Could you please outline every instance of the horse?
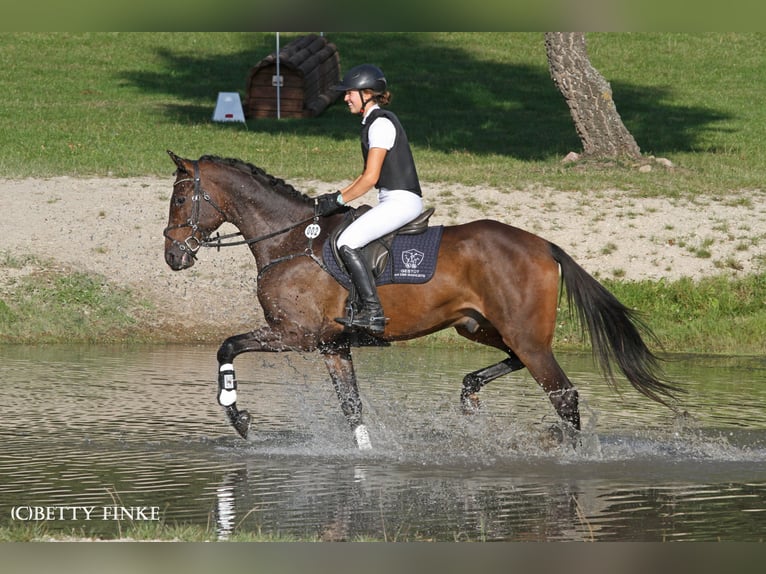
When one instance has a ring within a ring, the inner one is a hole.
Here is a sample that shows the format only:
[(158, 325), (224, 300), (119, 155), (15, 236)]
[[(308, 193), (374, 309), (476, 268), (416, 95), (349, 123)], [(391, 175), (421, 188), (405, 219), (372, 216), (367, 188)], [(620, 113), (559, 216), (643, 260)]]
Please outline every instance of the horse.
[[(373, 447), (362, 417), (362, 407), (351, 351), (353, 347), (411, 340), (451, 327), (468, 340), (503, 351), (505, 359), (463, 377), (459, 403), (467, 414), (480, 408), (478, 392), (489, 382), (525, 367), (548, 396), (559, 418), (558, 431), (574, 438), (581, 432), (579, 394), (554, 357), (552, 346), (559, 301), (565, 290), (570, 311), (578, 316), (581, 328), (589, 334), (594, 356), (608, 382), (616, 386), (614, 364), (639, 393), (672, 409), (679, 387), (663, 378), (660, 360), (648, 347), (643, 337), (657, 341), (648, 325), (555, 244), (529, 232), (495, 220), (485, 219), (444, 227), (433, 277), (424, 284), (394, 284), (379, 286), (379, 295), (389, 320), (382, 335), (365, 337), (340, 325), (334, 318), (344, 315), (348, 292), (328, 271), (322, 256), (314, 248), (325, 243), (346, 215), (339, 212), (323, 218), (316, 215), (315, 200), (282, 180), (243, 160), (205, 155), (196, 160), (184, 159), (167, 150), (176, 167), (165, 237), (165, 262), (174, 272), (194, 266), (200, 248), (246, 244), (254, 256), (257, 270), (256, 295), (267, 325), (226, 339), (218, 348), (218, 401), (237, 433), (246, 440), (253, 421), (249, 413), (237, 407), (237, 383), (233, 362), (242, 352), (317, 352), (322, 356), (357, 448), (364, 450)], [(239, 233), (211, 236), (225, 221), (235, 226)]]

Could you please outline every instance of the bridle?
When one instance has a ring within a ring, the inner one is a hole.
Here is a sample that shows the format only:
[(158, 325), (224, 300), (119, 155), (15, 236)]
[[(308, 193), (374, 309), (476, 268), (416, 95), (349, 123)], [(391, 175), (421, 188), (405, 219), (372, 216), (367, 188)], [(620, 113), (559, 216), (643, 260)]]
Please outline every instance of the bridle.
[[(319, 235), (317, 204), (315, 200), (315, 211), (313, 215), (279, 230), (254, 238), (223, 242), (225, 240), (241, 236), (241, 232), (223, 235), (217, 234), (213, 239), (207, 234), (203, 235), (201, 239), (196, 238), (199, 228), (201, 205), (203, 200), (207, 203), (226, 219), (225, 213), (202, 187), (198, 161), (192, 161), (194, 172), (193, 177), (177, 180), (173, 186), (188, 182), (194, 182), (194, 188), (191, 199), (192, 203), (192, 211), (186, 222), (181, 224), (169, 225), (163, 231), (164, 237), (180, 250), (188, 253), (194, 260), (200, 248), (205, 247), (214, 247), (219, 250), (223, 247), (254, 244), (288, 232), (305, 223), (312, 222), (306, 229), (304, 233), (308, 239), (308, 246), (303, 252), (282, 257), (268, 263), (259, 273), (259, 277), (269, 268), (278, 263), (290, 260), (299, 256), (308, 256), (325, 269), (324, 263), (314, 255), (312, 245), (313, 239)], [(182, 243), (169, 235), (170, 230), (188, 228), (192, 231)]]
[[(164, 229), (163, 234), (165, 238), (171, 241), (173, 245), (183, 252), (187, 252), (196, 260), (196, 254), (200, 248), (208, 245), (210, 237), (204, 234), (201, 240), (196, 237), (199, 230), (199, 226), (201, 206), (201, 199), (209, 204), (224, 217), (226, 217), (224, 212), (202, 188), (199, 171), (199, 165), (197, 161), (193, 161), (194, 174), (192, 178), (178, 179), (173, 185), (174, 187), (180, 184), (188, 182), (194, 182), (194, 190), (191, 198), (192, 204), (191, 214), (185, 223), (169, 225)], [(189, 228), (191, 231), (188, 237), (182, 242), (177, 240), (169, 235), (170, 230)]]

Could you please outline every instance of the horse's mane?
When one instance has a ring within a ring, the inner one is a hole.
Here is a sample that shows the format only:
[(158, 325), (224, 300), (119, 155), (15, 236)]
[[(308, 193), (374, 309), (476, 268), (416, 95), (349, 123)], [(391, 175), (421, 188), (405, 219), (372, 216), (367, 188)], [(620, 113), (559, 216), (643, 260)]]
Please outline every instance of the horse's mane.
[(206, 160), (231, 167), (253, 177), (258, 181), (275, 189), (288, 196), (298, 199), (309, 200), (309, 196), (299, 191), (282, 179), (269, 174), (262, 169), (252, 164), (236, 158), (225, 158), (213, 155), (205, 155), (200, 157), (200, 161)]

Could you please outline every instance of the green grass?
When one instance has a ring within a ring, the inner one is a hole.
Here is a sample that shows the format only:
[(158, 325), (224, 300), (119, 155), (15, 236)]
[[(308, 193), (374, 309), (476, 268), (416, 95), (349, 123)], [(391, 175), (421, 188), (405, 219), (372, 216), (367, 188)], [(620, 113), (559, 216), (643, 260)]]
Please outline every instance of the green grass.
[[(107, 534), (94, 533), (81, 529), (74, 529), (70, 531), (52, 530), (46, 527), (45, 523), (34, 522), (17, 525), (0, 527), (0, 543), (14, 542), (79, 541), (125, 541), (204, 542), (213, 542), (222, 540), (214, 530), (197, 525), (183, 524), (166, 524), (162, 522), (142, 523), (127, 523), (115, 532)], [(257, 532), (242, 531), (234, 533), (224, 540), (231, 542), (315, 542), (319, 540), (315, 537), (300, 538), (295, 536)]]
[[(626, 190), (641, 196), (723, 195), (742, 190), (763, 194), (763, 175), (766, 171), (766, 107), (759, 105), (766, 75), (766, 34), (588, 33), (590, 60), (610, 82), (618, 109), (645, 154), (668, 157), (677, 167), (640, 173), (635, 165), (620, 163), (560, 164), (562, 156), (581, 147), (566, 105), (550, 80), (541, 33), (452, 33), (331, 33), (328, 38), (338, 46), (343, 69), (373, 58), (387, 73), (394, 98), (392, 106), (407, 127), (427, 196), (431, 181), (535, 189), (543, 185), (563, 190)], [(211, 118), (218, 91), (244, 91), (249, 69), (275, 48), (273, 33), (6, 33), (0, 35), (1, 87), (4, 99), (0, 112), (0, 137), (5, 144), (0, 159), (0, 175), (6, 178), (67, 176), (168, 176), (174, 171), (164, 149), (192, 158), (206, 153), (243, 158), (285, 179), (348, 180), (359, 172), (358, 120), (337, 104), (316, 119), (250, 120), (247, 125), (213, 123)], [(642, 310), (669, 350), (762, 353), (762, 333), (766, 331), (764, 274), (748, 278), (669, 282), (611, 282), (607, 285), (631, 306)], [(43, 267), (37, 275), (17, 279), (17, 288), (0, 291), (0, 341), (100, 340), (141, 336), (143, 303), (134, 295), (97, 277)], [(557, 344), (579, 346), (574, 329), (562, 318)], [(444, 210), (456, 212), (472, 198), (444, 195)], [(688, 248), (693, 256), (710, 257), (704, 238)], [(6, 254), (5, 266), (25, 265)], [(298, 34), (282, 34), (283, 46)]]
[(29, 271), (13, 279), (0, 290), (0, 343), (46, 343), (79, 342), (105, 343), (132, 340), (142, 340), (149, 335), (149, 327), (146, 323), (148, 305), (129, 290), (109, 283), (101, 276), (63, 269), (51, 264), (25, 258), (26, 264), (13, 256), (0, 257), (0, 266), (15, 269), (25, 268)]
[[(592, 62), (611, 83), (619, 112), (644, 152), (670, 158), (680, 169), (640, 173), (626, 165), (600, 165), (585, 169), (560, 165), (561, 156), (580, 147), (569, 113), (548, 72), (542, 33), (331, 33), (328, 38), (338, 46), (343, 69), (372, 58), (387, 71), (394, 97), (392, 107), (406, 124), (423, 180), (519, 187), (544, 184), (561, 189), (620, 188), (646, 194), (724, 193), (741, 189), (761, 189), (766, 160), (759, 147), (766, 138), (766, 110), (758, 104), (766, 71), (765, 34), (724, 34), (604, 33), (587, 35)], [(5, 98), (0, 114), (0, 137), (7, 142), (0, 163), (0, 173), (6, 177), (73, 175), (168, 175), (173, 169), (164, 152), (167, 147), (190, 158), (206, 153), (240, 157), (286, 179), (310, 178), (331, 181), (352, 178), (359, 169), (358, 120), (337, 104), (316, 119), (248, 121), (248, 127), (211, 122), (217, 91), (238, 91), (243, 95), (250, 68), (275, 48), (273, 33), (9, 33), (0, 35), (0, 57), (4, 70), (0, 83)], [(296, 34), (282, 34), (283, 46)]]
[[(273, 532), (263, 532), (257, 528), (252, 531), (237, 527), (234, 532), (222, 538), (210, 525), (206, 526), (191, 524), (167, 524), (163, 522), (127, 522), (120, 524), (116, 532), (106, 533), (94, 533), (84, 529), (60, 530), (51, 530), (44, 522), (24, 523), (0, 527), (0, 543), (15, 542), (35, 542), (58, 541), (66, 542), (87, 541), (128, 541), (201, 542), (252, 542), (273, 543), (339, 541), (358, 542), (418, 542), (433, 541), (432, 534), (409, 530), (376, 536), (361, 535), (346, 539), (324, 539), (320, 533), (307, 533), (302, 535)], [(463, 532), (455, 531), (454, 542), (484, 541), (481, 536), (475, 539), (469, 537)]]
[[(766, 331), (766, 273), (735, 279), (720, 276), (696, 281), (687, 278), (676, 281), (650, 281), (626, 282), (606, 279), (603, 284), (628, 307), (639, 310), (641, 316), (651, 327), (665, 351), (675, 352), (759, 355), (763, 353), (763, 335)], [(558, 347), (584, 349), (587, 343), (581, 338), (577, 324), (570, 321), (565, 305), (559, 316), (556, 338)]]

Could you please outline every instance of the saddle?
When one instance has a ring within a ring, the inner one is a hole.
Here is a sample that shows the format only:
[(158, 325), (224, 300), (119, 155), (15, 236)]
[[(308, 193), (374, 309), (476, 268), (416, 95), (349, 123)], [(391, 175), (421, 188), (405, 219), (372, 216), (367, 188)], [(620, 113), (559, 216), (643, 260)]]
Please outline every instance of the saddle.
[[(393, 241), (397, 235), (419, 235), (425, 233), (429, 228), (428, 223), (436, 208), (430, 208), (425, 210), (413, 220), (391, 233), (371, 242), (361, 249), (362, 254), (376, 278), (380, 277), (386, 269), (390, 258)], [(340, 225), (331, 235), (328, 241), (331, 248), (333, 258), (345, 272), (344, 266), (338, 252), (337, 241), (340, 234), (356, 219), (371, 209), (370, 205), (363, 205), (355, 209), (350, 210)]]

